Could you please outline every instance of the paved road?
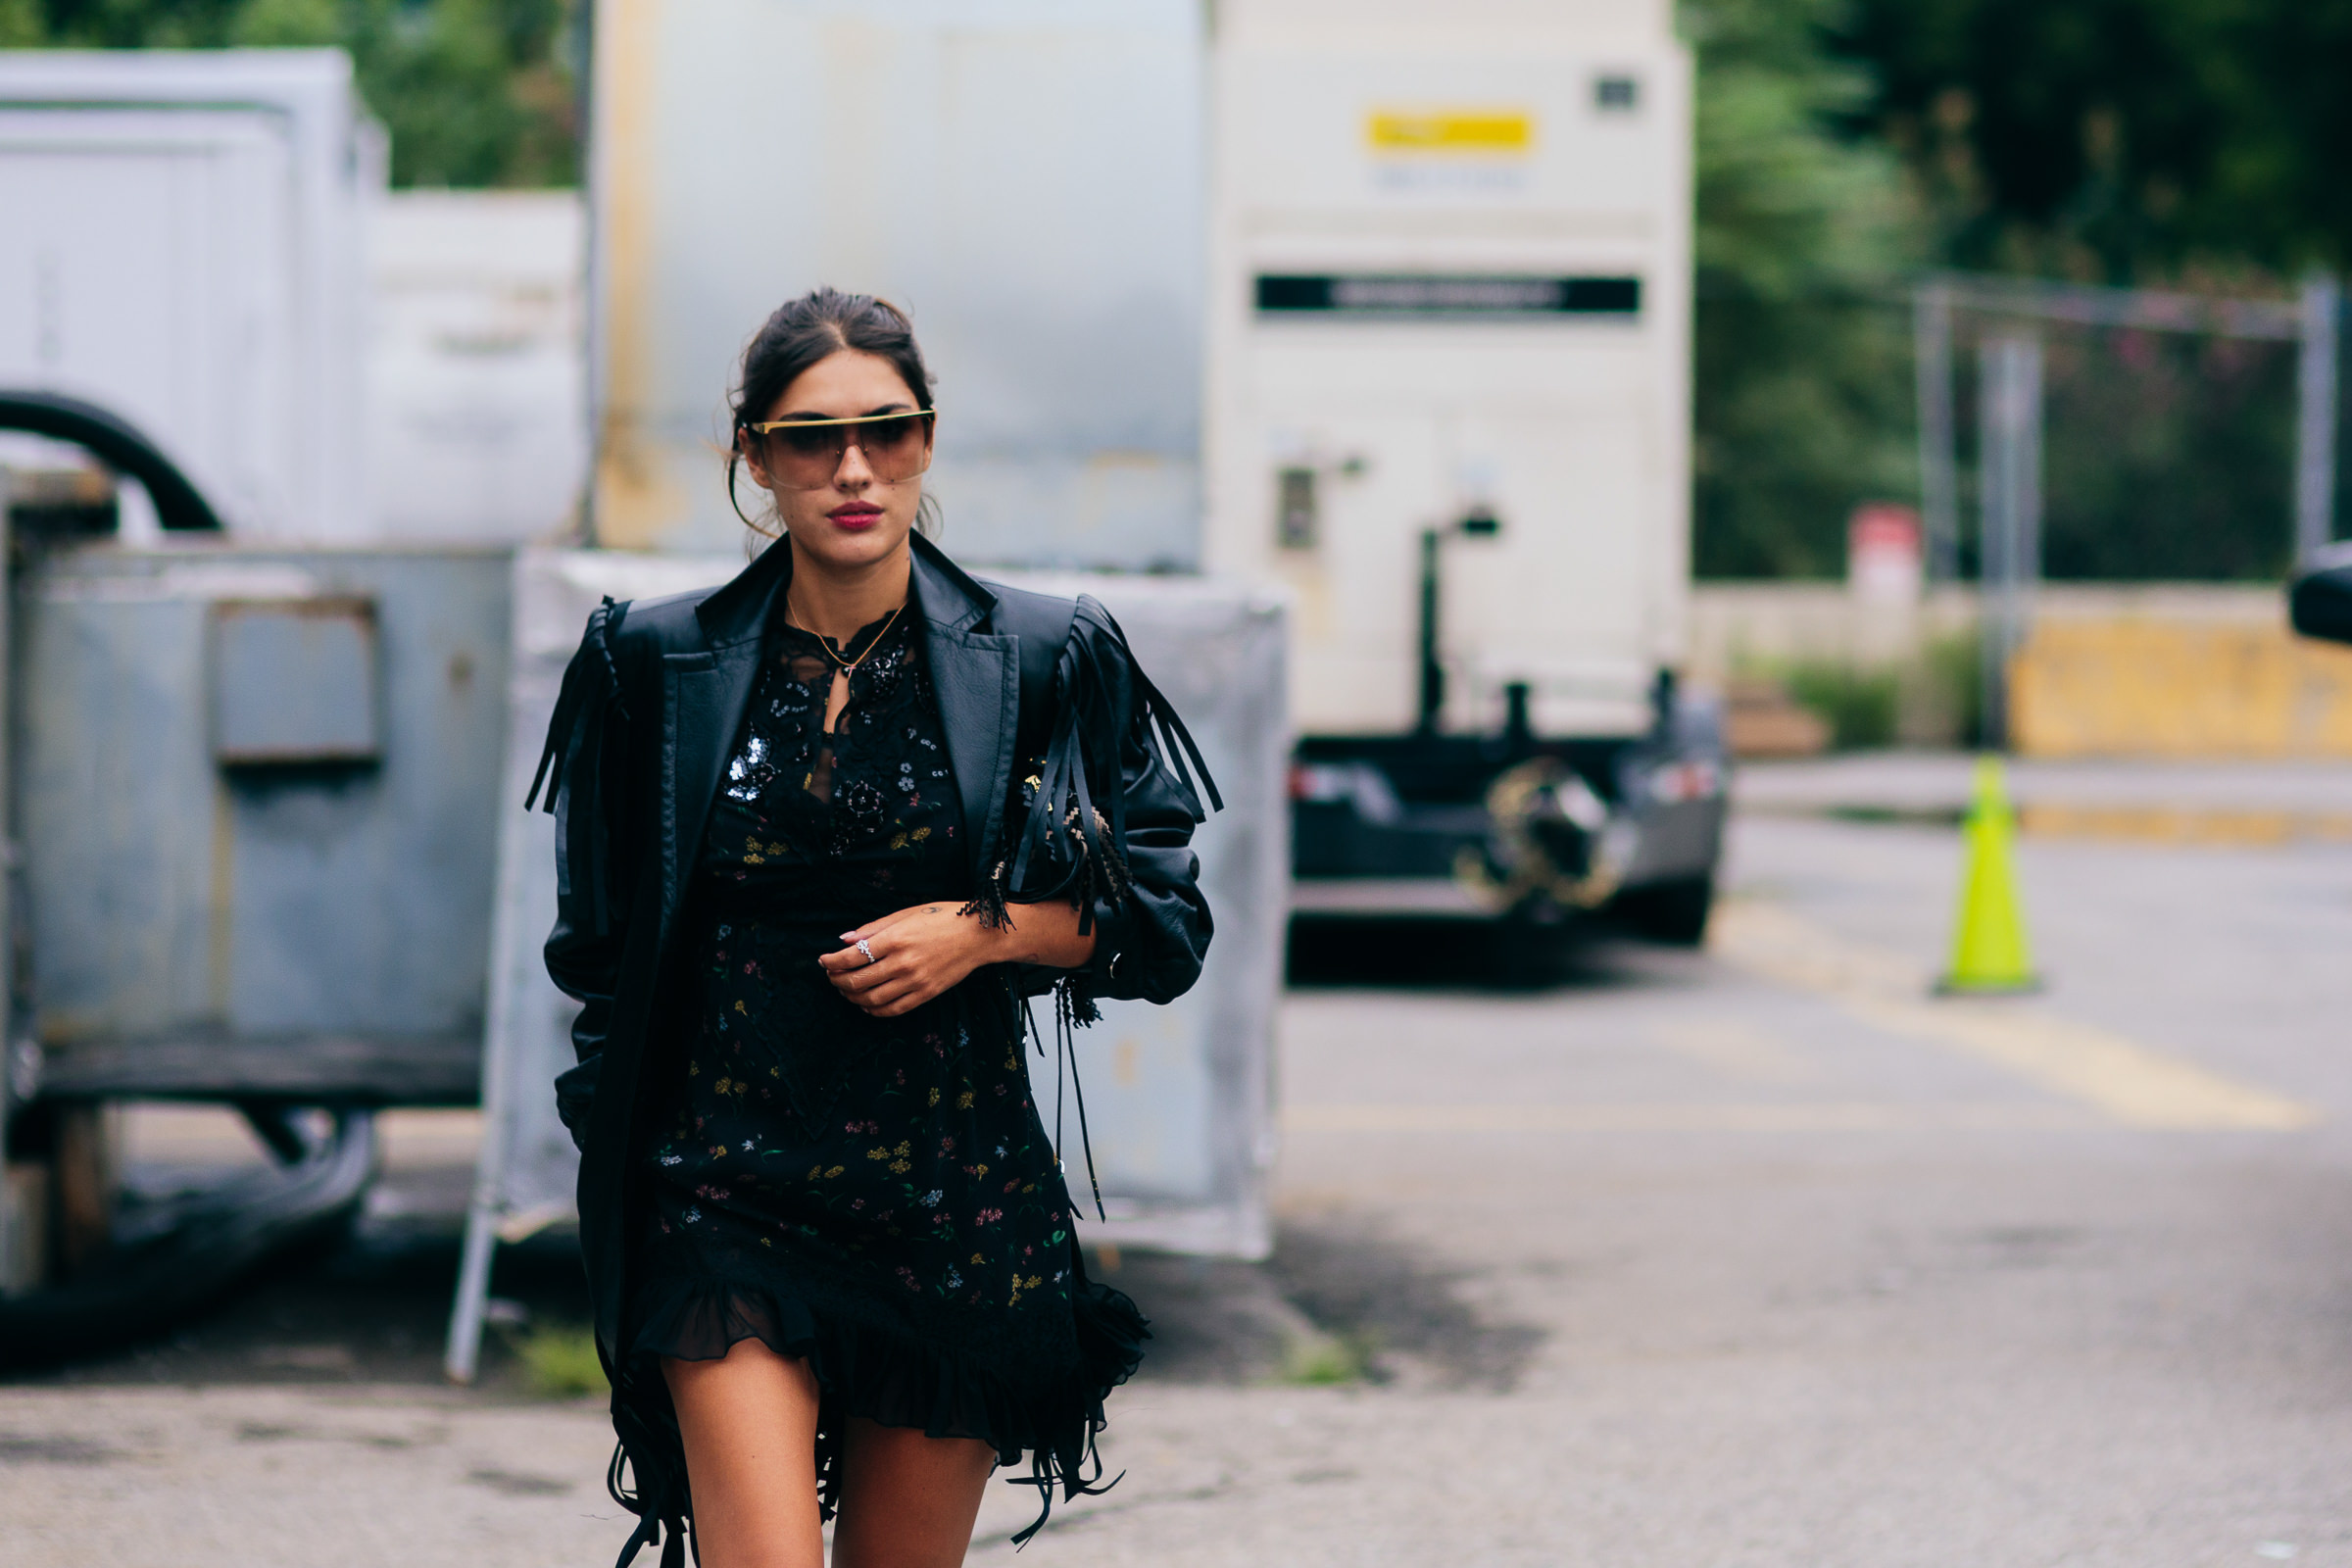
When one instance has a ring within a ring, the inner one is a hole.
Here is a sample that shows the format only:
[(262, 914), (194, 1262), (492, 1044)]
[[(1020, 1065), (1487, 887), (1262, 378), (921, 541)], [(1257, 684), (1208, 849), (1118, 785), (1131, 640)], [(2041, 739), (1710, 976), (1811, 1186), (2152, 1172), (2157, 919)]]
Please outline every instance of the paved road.
[[(2282, 812), (2326, 833), (2352, 812), (2352, 764), (2343, 760), (2243, 761), (2019, 759), (2006, 767), (2011, 793), (2021, 804), (2104, 808), (2160, 808), (2227, 813)], [(1735, 798), (1743, 810), (1786, 813), (1843, 809), (1862, 812), (1957, 812), (1970, 799), (1976, 762), (1968, 754), (1944, 751), (1886, 751), (1836, 755), (1813, 759), (1744, 762), (1735, 774)]]
[[(1599, 947), (1557, 989), (1512, 996), (1420, 986), (1300, 991), (1285, 1010), (1281, 1251), (1261, 1270), (1126, 1257), (1117, 1274), (1163, 1322), (1166, 1356), (1119, 1398), (1105, 1451), (1124, 1484), (1073, 1507), (1017, 1560), (1042, 1565), (1699, 1563), (1714, 1566), (2352, 1563), (2352, 848), (2321, 839), (2251, 849), (2030, 838), (2023, 871), (2048, 992), (2023, 1004), (1927, 1001), (1957, 863), (1949, 829), (1751, 816), (1736, 832), (1734, 898), (1706, 955)], [(409, 1374), (368, 1350), (328, 1367), (337, 1324), (294, 1315), (276, 1335), (330, 1343), (311, 1381), (268, 1386), (203, 1362), (203, 1391), (142, 1383), (183, 1364), (163, 1353), (60, 1384), (0, 1389), (0, 1537), (22, 1565), (564, 1564), (607, 1561), (620, 1532), (596, 1484), (606, 1440), (594, 1409), (365, 1380)], [(987, 1511), (972, 1560), (1004, 1563), (1024, 1500), (1008, 1490)], [(1331, 1387), (1294, 1381), (1354, 1364), (1370, 1375)]]

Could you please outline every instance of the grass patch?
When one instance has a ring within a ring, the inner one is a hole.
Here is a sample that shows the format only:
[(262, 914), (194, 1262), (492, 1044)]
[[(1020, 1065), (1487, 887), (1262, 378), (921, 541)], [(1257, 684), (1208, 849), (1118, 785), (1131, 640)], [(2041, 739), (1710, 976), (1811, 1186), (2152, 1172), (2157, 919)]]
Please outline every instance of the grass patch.
[(1335, 1336), (1317, 1333), (1297, 1335), (1286, 1345), (1280, 1378), (1284, 1384), (1302, 1387), (1325, 1387), (1348, 1385), (1367, 1380), (1371, 1348), (1364, 1337), (1351, 1335)]
[(1784, 679), (1792, 699), (1821, 717), (1831, 728), (1831, 747), (1839, 750), (1885, 747), (1896, 739), (1900, 681), (1894, 669), (1860, 668), (1841, 662), (1804, 662), (1790, 664)]
[(605, 1394), (609, 1387), (598, 1354), (592, 1328), (583, 1324), (533, 1325), (509, 1332), (506, 1339), (522, 1368), (524, 1380), (531, 1393), (541, 1397), (566, 1399)]
[(1793, 703), (1819, 717), (1830, 728), (1829, 748), (1838, 752), (1892, 746), (1975, 747), (1984, 743), (1981, 644), (1974, 629), (1925, 640), (1909, 657), (1888, 663), (1864, 663), (1829, 657), (1735, 661), (1733, 675), (1775, 683)]

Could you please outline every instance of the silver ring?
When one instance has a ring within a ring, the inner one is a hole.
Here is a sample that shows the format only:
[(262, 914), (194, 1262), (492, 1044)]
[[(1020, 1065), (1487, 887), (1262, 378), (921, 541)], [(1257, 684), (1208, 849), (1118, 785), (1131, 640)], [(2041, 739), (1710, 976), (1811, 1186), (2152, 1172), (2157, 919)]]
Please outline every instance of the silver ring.
[(861, 939), (856, 943), (857, 950), (862, 955), (866, 964), (870, 965), (877, 961), (867, 940)]

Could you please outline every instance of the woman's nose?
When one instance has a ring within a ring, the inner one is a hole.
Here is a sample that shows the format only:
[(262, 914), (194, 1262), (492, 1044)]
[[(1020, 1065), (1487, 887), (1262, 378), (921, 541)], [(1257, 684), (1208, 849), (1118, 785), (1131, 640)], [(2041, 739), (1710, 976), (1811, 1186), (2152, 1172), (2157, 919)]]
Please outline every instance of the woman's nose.
[(847, 490), (862, 488), (874, 481), (874, 476), (859, 446), (854, 442), (843, 447), (834, 481), (836, 487)]

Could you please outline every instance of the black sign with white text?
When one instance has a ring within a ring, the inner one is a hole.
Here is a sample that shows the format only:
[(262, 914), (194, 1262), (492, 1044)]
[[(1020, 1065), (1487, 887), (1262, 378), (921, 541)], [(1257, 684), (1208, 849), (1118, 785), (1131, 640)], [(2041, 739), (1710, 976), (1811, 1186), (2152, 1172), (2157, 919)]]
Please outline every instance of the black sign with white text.
[(1634, 316), (1641, 310), (1641, 281), (1639, 277), (1372, 274), (1342, 275), (1261, 274), (1255, 280), (1255, 307), (1260, 314), (1309, 314), (1364, 316), (1536, 317), (1566, 315)]

